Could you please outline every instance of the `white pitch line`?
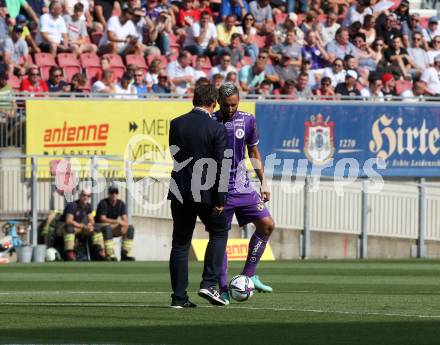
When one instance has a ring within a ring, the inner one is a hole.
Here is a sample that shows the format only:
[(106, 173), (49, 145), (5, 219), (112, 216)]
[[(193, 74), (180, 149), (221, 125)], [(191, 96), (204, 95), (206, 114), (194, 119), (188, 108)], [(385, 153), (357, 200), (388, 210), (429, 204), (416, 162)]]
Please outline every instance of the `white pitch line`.
[(30, 295), (28, 296), (37, 295), (76, 295), (109, 294), (171, 294), (171, 292), (153, 291), (53, 291), (47, 290), (49, 291), (8, 291), (0, 292), (0, 295), (12, 295), (10, 296), (19, 295)]
[[(426, 315), (414, 314), (392, 313), (385, 313), (365, 311), (349, 311), (335, 310), (313, 309), (289, 308), (263, 307), (248, 307), (244, 306), (240, 307), (236, 306), (221, 307), (217, 307), (206, 305), (199, 306), (197, 308), (204, 308), (215, 309), (218, 311), (241, 310), (247, 310), (284, 312), (300, 312), (309, 313), (332, 314), (352, 315), (363, 316), (377, 316), (396, 317), (411, 318), (434, 319), (440, 319), (440, 315)], [(166, 305), (138, 304), (116, 303), (80, 303), (74, 302), (70, 303), (52, 302), (54, 303), (46, 302), (22, 302), (24, 303), (16, 302), (0, 302), (0, 306), (33, 306), (56, 307), (104, 307), (127, 308), (155, 308), (166, 309), (170, 307)]]

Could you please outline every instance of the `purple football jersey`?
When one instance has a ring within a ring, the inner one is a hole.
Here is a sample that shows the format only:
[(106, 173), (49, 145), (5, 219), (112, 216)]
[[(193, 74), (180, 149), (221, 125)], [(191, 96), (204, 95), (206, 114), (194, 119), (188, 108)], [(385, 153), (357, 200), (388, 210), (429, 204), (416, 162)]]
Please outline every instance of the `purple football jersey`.
[(212, 114), (212, 118), (225, 125), (227, 132), (227, 148), (233, 150), (232, 163), (229, 182), (229, 192), (248, 193), (250, 192), (250, 183), (246, 167), (245, 160), (246, 146), (250, 147), (258, 144), (259, 140), (255, 117), (248, 113), (240, 111), (237, 111), (232, 118), (224, 122), (220, 110)]

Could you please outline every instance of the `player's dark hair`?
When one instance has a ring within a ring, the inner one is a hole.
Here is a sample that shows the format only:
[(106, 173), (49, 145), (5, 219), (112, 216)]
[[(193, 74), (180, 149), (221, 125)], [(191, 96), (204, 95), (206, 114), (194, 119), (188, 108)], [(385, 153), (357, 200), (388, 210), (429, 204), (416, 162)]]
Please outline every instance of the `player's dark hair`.
[(198, 86), (194, 89), (193, 104), (196, 107), (202, 107), (206, 106), (207, 107), (212, 106), (215, 102), (216, 104), (217, 95), (217, 91), (213, 85), (212, 84), (208, 84), (208, 85), (203, 84)]

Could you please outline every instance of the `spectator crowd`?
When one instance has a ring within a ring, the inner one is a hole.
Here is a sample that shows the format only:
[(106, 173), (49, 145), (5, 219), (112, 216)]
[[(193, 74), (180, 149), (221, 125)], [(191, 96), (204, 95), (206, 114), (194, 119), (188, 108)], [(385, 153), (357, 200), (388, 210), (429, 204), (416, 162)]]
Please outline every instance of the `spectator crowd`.
[(276, 0), (223, 0), (219, 1), (191, 0), (51, 0), (0, 0), (0, 91), (21, 91), (37, 95), (45, 92), (104, 93), (119, 98), (138, 98), (156, 94), (190, 95), (196, 84), (212, 82), (217, 88), (226, 81), (235, 83), (244, 95), (258, 99), (269, 98), (306, 99), (357, 98), (379, 101), (391, 100), (399, 96), (415, 101), (440, 94), (440, 30), (437, 17), (423, 18), (415, 11), (410, 11), (408, 0)]

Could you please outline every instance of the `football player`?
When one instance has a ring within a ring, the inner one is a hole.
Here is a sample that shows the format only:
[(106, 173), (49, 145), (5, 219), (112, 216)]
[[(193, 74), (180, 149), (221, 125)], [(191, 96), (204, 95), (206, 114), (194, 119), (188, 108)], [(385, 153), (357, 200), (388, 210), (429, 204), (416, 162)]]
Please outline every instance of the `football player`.
[[(270, 194), (265, 177), (261, 156), (258, 147), (259, 140), (255, 117), (246, 112), (238, 111), (238, 107), (240, 99), (238, 89), (233, 83), (226, 83), (220, 86), (218, 100), (221, 109), (213, 114), (213, 118), (225, 125), (227, 132), (227, 148), (232, 150), (232, 163), (229, 181), (227, 202), (224, 210), (230, 228), (234, 213), (240, 226), (253, 222), (256, 228), (255, 232), (250, 239), (247, 258), (242, 274), (251, 278), (257, 291), (272, 292), (272, 288), (261, 281), (256, 273), (257, 264), (263, 254), (268, 240), (274, 228), (274, 222), (265, 204), (270, 198)], [(227, 273), (228, 267), (227, 255), (225, 254), (223, 265), (219, 280), (221, 297), (229, 304), (228, 283), (228, 277)], [(245, 155), (246, 147), (257, 177), (261, 184), (260, 194), (256, 192), (251, 186), (245, 163)]]

